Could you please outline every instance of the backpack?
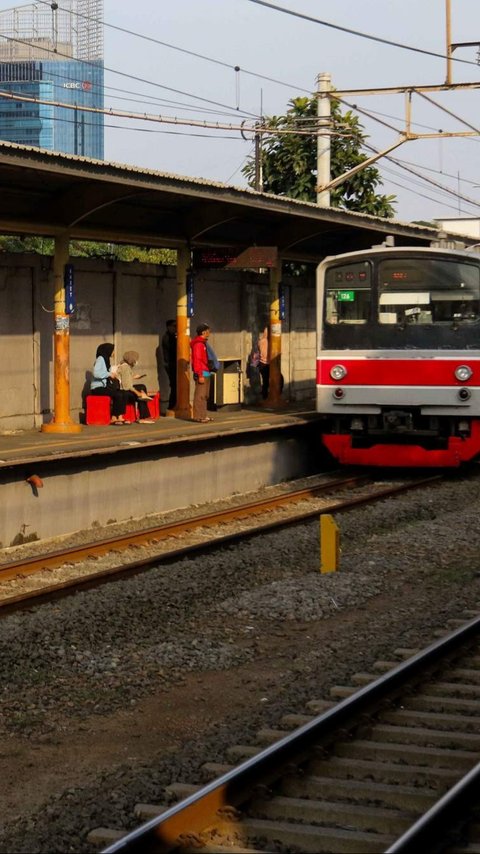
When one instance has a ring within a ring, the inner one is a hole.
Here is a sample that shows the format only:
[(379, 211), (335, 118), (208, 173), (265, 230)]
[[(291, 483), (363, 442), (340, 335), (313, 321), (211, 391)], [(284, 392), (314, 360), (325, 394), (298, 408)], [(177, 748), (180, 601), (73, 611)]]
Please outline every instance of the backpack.
[(214, 351), (212, 346), (206, 341), (207, 358), (209, 371), (214, 373), (218, 371), (220, 366), (220, 363)]

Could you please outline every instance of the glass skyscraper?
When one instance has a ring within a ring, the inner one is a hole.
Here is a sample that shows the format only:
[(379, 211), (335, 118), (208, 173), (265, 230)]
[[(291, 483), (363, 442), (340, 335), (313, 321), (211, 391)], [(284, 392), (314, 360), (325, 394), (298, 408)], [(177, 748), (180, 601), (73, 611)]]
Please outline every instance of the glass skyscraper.
[(65, 0), (62, 8), (52, 3), (50, 8), (34, 4), (13, 8), (0, 13), (0, 139), (7, 141), (100, 159), (104, 158), (104, 114), (95, 110), (104, 108), (104, 78), (102, 9), (104, 0)]

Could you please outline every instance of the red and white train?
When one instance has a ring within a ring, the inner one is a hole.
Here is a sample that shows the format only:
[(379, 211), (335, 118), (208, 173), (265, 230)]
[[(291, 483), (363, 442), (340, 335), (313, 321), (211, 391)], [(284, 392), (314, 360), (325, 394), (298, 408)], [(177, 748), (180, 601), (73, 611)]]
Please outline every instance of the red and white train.
[(317, 410), (326, 416), (322, 442), (340, 463), (391, 467), (456, 467), (480, 454), (480, 255), (473, 250), (381, 246), (372, 249), (326, 258), (319, 266), (317, 276)]

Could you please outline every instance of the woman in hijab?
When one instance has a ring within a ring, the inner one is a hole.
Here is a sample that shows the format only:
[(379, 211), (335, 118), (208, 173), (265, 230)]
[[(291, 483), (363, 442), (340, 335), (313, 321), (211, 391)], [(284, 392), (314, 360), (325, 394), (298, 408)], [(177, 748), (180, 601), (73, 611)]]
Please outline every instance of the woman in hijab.
[(96, 353), (96, 358), (93, 369), (93, 376), (90, 393), (94, 395), (107, 396), (111, 398), (111, 425), (122, 425), (130, 422), (125, 421), (126, 395), (120, 390), (120, 384), (110, 361), (114, 351), (114, 345), (110, 343), (104, 343), (98, 346)]
[(139, 359), (139, 354), (135, 351), (127, 351), (123, 356), (123, 360), (117, 368), (117, 374), (120, 380), (121, 387), (129, 403), (138, 404), (139, 418), (138, 423), (155, 423), (150, 414), (147, 401), (150, 399), (147, 394), (145, 384), (134, 384), (134, 379), (140, 379), (142, 375), (132, 373)]

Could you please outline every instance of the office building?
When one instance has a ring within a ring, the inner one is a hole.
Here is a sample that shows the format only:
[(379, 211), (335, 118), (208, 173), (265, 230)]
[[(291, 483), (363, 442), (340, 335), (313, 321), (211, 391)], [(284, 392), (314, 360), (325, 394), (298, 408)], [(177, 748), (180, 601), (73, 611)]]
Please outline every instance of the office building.
[[(0, 12), (0, 138), (7, 141), (101, 159), (104, 155), (104, 115), (94, 111), (104, 106), (103, 26), (103, 0), (63, 0), (62, 9), (55, 8), (57, 3), (46, 5), (31, 4)], [(81, 107), (91, 108), (93, 112), (83, 111)]]

